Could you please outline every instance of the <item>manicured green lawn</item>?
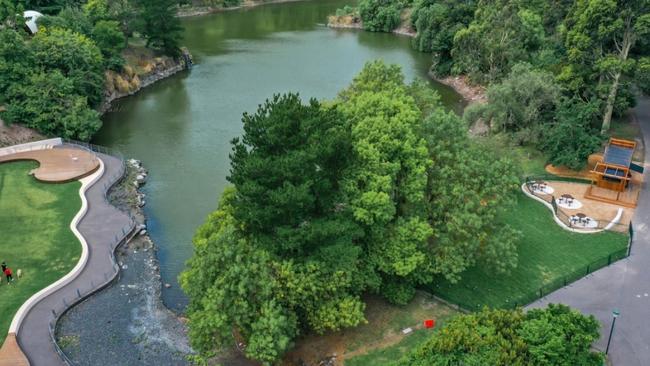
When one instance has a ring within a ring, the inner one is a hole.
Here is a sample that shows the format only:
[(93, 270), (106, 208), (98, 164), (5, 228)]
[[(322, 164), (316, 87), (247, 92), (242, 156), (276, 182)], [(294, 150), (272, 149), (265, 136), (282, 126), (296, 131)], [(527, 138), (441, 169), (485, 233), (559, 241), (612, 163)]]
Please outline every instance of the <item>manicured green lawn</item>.
[[(13, 316), (22, 303), (35, 293), (61, 277), (72, 269), (78, 261), (81, 251), (81, 245), (70, 229), (69, 224), (80, 208), (82, 203), (78, 193), (80, 182), (61, 184), (47, 184), (39, 182), (27, 173), (38, 166), (36, 162), (13, 162), (0, 164), (0, 261), (4, 260), (14, 273), (15, 281), (8, 285), (3, 274), (0, 286), (0, 343), (4, 340)], [(16, 273), (19, 268), (22, 272), (22, 278), (16, 279)]]
[(476, 310), (486, 305), (492, 307), (511, 307), (515, 305), (524, 305), (539, 297), (539, 290), (543, 287), (544, 295), (566, 279), (570, 283), (586, 275), (586, 266), (596, 260), (601, 265), (607, 265), (609, 254), (616, 253), (619, 257), (613, 256), (612, 261), (622, 257), (627, 246), (627, 235), (610, 232), (594, 234), (578, 234), (569, 232), (559, 227), (553, 220), (549, 209), (520, 193), (517, 198), (516, 206), (503, 215), (502, 220), (523, 233), (523, 238), (518, 247), (518, 267), (507, 274), (499, 274), (479, 266), (471, 269), (463, 274), (463, 279), (455, 285), (442, 280), (437, 282), (430, 288), (434, 294), (471, 310)]

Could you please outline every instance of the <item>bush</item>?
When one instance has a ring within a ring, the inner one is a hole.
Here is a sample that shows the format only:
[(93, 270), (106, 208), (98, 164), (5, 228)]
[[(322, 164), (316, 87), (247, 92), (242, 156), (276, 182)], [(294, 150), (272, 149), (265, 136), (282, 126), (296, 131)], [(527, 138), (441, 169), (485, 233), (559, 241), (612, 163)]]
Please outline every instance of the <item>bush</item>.
[(488, 365), (499, 366), (522, 365), (571, 365), (594, 366), (603, 365), (603, 355), (590, 351), (591, 344), (599, 338), (599, 324), (593, 315), (586, 316), (564, 305), (551, 303), (546, 309), (534, 309), (524, 314), (521, 310), (492, 310), (486, 309), (481, 312), (456, 316), (441, 330), (397, 363), (398, 365), (409, 366)]
[(365, 30), (373, 31), (390, 32), (399, 26), (401, 20), (400, 15), (401, 11), (401, 7), (389, 0), (361, 0), (359, 7), (360, 15), (364, 25)]

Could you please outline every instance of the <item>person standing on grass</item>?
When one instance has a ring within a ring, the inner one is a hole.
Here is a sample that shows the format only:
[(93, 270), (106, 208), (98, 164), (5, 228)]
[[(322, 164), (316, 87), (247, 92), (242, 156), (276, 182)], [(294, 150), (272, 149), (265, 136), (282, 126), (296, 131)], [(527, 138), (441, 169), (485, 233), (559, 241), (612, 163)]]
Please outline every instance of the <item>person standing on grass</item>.
[(6, 267), (4, 271), (5, 277), (6, 275), (7, 282), (8, 284), (13, 281), (12, 274), (12, 272), (10, 268)]
[(7, 266), (5, 261), (3, 261), (1, 265), (2, 269), (3, 274), (5, 270), (6, 270)]

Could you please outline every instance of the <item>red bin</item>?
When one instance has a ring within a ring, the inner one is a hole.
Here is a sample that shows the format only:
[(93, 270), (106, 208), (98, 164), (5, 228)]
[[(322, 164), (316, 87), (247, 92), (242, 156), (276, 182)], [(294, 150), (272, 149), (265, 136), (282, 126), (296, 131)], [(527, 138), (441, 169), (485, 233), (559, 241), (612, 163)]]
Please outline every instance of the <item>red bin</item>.
[(424, 327), (427, 328), (431, 328), (435, 327), (435, 320), (433, 319), (428, 319), (424, 321)]

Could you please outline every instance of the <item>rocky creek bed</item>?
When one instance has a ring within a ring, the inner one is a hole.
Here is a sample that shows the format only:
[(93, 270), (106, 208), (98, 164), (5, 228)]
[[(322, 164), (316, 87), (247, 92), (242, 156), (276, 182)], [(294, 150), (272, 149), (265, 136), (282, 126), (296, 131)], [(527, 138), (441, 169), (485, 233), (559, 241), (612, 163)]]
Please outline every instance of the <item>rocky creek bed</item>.
[[(57, 341), (68, 357), (77, 365), (185, 365), (187, 357), (192, 351), (187, 341), (186, 328), (183, 320), (164, 306), (160, 298), (161, 284), (158, 264), (155, 253), (155, 247), (142, 226), (142, 232), (117, 250), (116, 257), (121, 267), (121, 274), (111, 285), (71, 309), (60, 319), (57, 329)], [(145, 221), (141, 208), (144, 204), (144, 195), (138, 192), (136, 180), (144, 181), (146, 173), (137, 161), (131, 160), (127, 163), (127, 172), (124, 181), (112, 190), (109, 197), (112, 203), (123, 210), (129, 210), (143, 226)]]
[[(58, 322), (56, 333), (57, 343), (74, 364), (79, 366), (150, 365), (160, 366), (167, 365), (189, 365), (188, 356), (194, 354), (188, 342), (185, 319), (165, 307), (160, 296), (162, 285), (156, 253), (156, 248), (146, 231), (146, 220), (142, 208), (146, 204), (145, 195), (137, 190), (146, 180), (147, 173), (138, 160), (130, 159), (127, 163), (125, 178), (109, 192), (109, 199), (112, 204), (124, 211), (130, 212), (137, 220), (140, 232), (128, 243), (118, 248), (116, 258), (121, 268), (120, 275), (111, 285), (91, 296), (68, 311)], [(247, 359), (233, 349), (223, 351), (209, 363), (227, 366), (258, 366), (259, 364)]]

